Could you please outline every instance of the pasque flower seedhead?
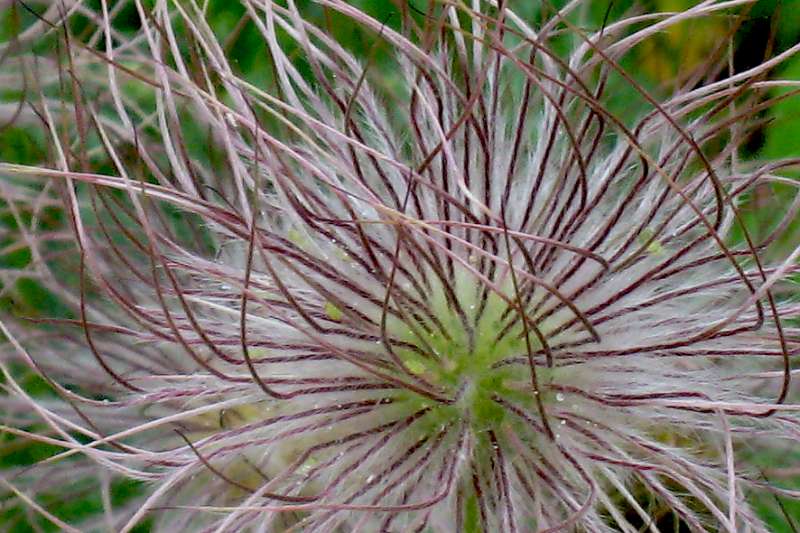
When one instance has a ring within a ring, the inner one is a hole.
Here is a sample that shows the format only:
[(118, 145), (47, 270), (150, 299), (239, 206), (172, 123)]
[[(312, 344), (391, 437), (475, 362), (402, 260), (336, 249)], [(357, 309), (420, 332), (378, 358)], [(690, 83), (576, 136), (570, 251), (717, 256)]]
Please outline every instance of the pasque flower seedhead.
[[(30, 266), (71, 311), (45, 328), (10, 321), (3, 330), (10, 340), (3, 365), (9, 433), (60, 447), (42, 463), (3, 474), (4, 486), (35, 515), (64, 529), (130, 531), (144, 523), (159, 531), (673, 531), (768, 531), (751, 504), (756, 493), (797, 498), (760, 466), (796, 442), (799, 423), (792, 388), (792, 358), (798, 350), (797, 307), (791, 292), (799, 246), (789, 231), (800, 204), (790, 174), (798, 161), (745, 161), (740, 152), (774, 102), (793, 95), (776, 89), (797, 85), (768, 75), (800, 45), (741, 72), (732, 67), (729, 41), (747, 15), (748, 1), (702, 2), (679, 12), (655, 13), (639, 9), (594, 20), (588, 2), (534, 6), (521, 2), (433, 1), (416, 6), (398, 2), (390, 19), (375, 18), (351, 1), (319, 0), (314, 3), (241, 0), (237, 28), (225, 35), (212, 22), (213, 1), (101, 2), (96, 8), (82, 2), (59, 2), (4, 47), (8, 61), (27, 75), (27, 99), (16, 119), (40, 125), (49, 140), (51, 159), (38, 167), (2, 163), (8, 205), (18, 212), (59, 204), (70, 223), (74, 272), (48, 259), (54, 235), (22, 223), (37, 260)], [(644, 49), (675, 28), (711, 21), (722, 37), (701, 62), (676, 71), (669, 87), (646, 85), (636, 70)], [(51, 506), (52, 480), (100, 490), (104, 512), (71, 525)], [(25, 362), (56, 394), (35, 396), (18, 383), (14, 363)], [(243, 31), (258, 45), (256, 75), (238, 66), (236, 41)], [(343, 45), (336, 25), (345, 21), (367, 38), (360, 52)], [(138, 492), (121, 502), (112, 499), (115, 479), (141, 480)], [(755, 198), (773, 202), (757, 228), (749, 212)], [(47, 38), (59, 43), (54, 49), (37, 49)], [(789, 201), (773, 199), (774, 188), (782, 188)]]

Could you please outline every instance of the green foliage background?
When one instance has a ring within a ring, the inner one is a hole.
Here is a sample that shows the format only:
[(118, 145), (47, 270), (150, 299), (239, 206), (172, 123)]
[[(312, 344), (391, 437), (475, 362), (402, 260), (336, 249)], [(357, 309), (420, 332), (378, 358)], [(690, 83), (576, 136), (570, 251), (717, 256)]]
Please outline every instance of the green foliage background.
[[(702, 60), (710, 45), (725, 32), (728, 23), (711, 21), (700, 25), (687, 24), (666, 32), (653, 46), (641, 50), (632, 65), (649, 88), (667, 87), (675, 73)], [(800, 0), (760, 0), (754, 6), (747, 21), (737, 34), (735, 43), (737, 67), (747, 68), (762, 59), (770, 36), (774, 35), (773, 49), (780, 51), (800, 41)], [(243, 10), (237, 1), (211, 0), (210, 20), (218, 36), (227, 43), (240, 74), (258, 86), (271, 86), (271, 72), (263, 60), (264, 43), (252, 25), (239, 25)], [(748, 146), (746, 157), (782, 158), (800, 156), (800, 98), (786, 100), (770, 110), (769, 121)], [(0, 317), (48, 317), (71, 318), (70, 310), (33, 278), (22, 276), (8, 286), (0, 286)], [(371, 76), (388, 87), (398, 82), (389, 68), (383, 68), (388, 51), (379, 47), (373, 51), (374, 36), (361, 30), (340, 15), (325, 13), (308, 0), (298, 2), (322, 24), (330, 28), (338, 40), (356, 53), (372, 56), (370, 60), (378, 75)], [(44, 133), (35, 126), (10, 124), (0, 129), (0, 161), (34, 165), (49, 159)], [(19, 240), (18, 222), (4, 203), (0, 203), (0, 270), (24, 270), (31, 260), (30, 250)], [(0, 469), (33, 464), (60, 451), (55, 447), (23, 441), (0, 431)], [(53, 525), (24, 510), (14, 498), (0, 491), (0, 532), (56, 531)], [(758, 506), (776, 533), (790, 533), (800, 526), (800, 502), (763, 497)], [(84, 517), (103, 511), (99, 495), (90, 492), (80, 497), (68, 498), (66, 504), (43, 498), (38, 502), (66, 521), (74, 523)], [(18, 5), (12, 10), (10, 1), (0, 4), (0, 42), (7, 42), (12, 35), (35, 20), (33, 15)], [(588, 19), (599, 25), (607, 13), (612, 21), (635, 5), (632, 0), (600, 1), (592, 0), (587, 3)], [(391, 26), (399, 20), (391, 15), (397, 8), (391, 0), (350, 0), (355, 4)], [(678, 10), (697, 3), (686, 0), (646, 0), (635, 4), (642, 10)], [(141, 488), (129, 481), (112, 485), (112, 503), (120, 504), (141, 493)], [(47, 209), (39, 223), (43, 231), (66, 228), (65, 216), (57, 209)], [(47, 385), (38, 378), (19, 369), (23, 383), (32, 394), (50, 395)], [(511, 7), (527, 17), (549, 5), (533, 0), (511, 0)], [(800, 55), (782, 65), (777, 74), (789, 79), (800, 80)], [(0, 87), (0, 103), (17, 102), (27, 96)], [(755, 203), (745, 207), (746, 216), (752, 221), (766, 216)], [(129, 18), (132, 31), (138, 20), (133, 9), (117, 20)], [(774, 458), (762, 457), (757, 460), (766, 470)], [(425, 0), (417, 0), (411, 4), (424, 11)], [(32, 3), (30, 8), (41, 13), (44, 4)], [(30, 213), (22, 213), (22, 224), (30, 224)], [(619, 97), (620, 109), (629, 102), (624, 94)], [(790, 242), (798, 243), (796, 227)], [(137, 531), (150, 530), (146, 522)], [(53, 43), (43, 42), (41, 46), (44, 50)], [(80, 20), (74, 30), (80, 32)], [(788, 517), (794, 517), (795, 527)], [(100, 4), (94, 0), (87, 4)]]

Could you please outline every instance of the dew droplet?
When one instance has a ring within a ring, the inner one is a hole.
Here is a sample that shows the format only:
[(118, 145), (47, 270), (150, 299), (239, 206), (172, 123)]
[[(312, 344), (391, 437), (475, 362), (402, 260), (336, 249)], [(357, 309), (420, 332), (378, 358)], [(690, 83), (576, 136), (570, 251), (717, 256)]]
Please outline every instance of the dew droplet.
[(555, 397), (556, 399), (556, 401), (560, 402), (564, 401), (564, 396), (561, 392), (557, 393)]

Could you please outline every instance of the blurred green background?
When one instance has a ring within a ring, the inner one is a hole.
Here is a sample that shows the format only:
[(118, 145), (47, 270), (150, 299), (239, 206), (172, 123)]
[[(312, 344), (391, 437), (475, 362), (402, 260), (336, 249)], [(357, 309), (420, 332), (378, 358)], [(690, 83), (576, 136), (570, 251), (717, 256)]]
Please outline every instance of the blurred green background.
[[(17, 219), (5, 203), (0, 204), (0, 317), (44, 317), (73, 318), (71, 311), (35, 279), (24, 274), (31, 260), (31, 252), (19, 238), (19, 223), (30, 225), (31, 215), (23, 211)], [(698, 64), (730, 26), (720, 17), (700, 24), (686, 24), (673, 28), (641, 48), (635, 60), (636, 76), (651, 88), (668, 87), (676, 72)], [(800, 41), (800, 0), (764, 0), (756, 2), (734, 40), (734, 67), (739, 71), (759, 63), (766, 54), (779, 52)], [(271, 73), (263, 64), (263, 40), (251, 24), (240, 24), (244, 9), (236, 1), (210, 0), (209, 20), (237, 63), (240, 74), (259, 86), (269, 86)], [(767, 121), (748, 144), (743, 157), (775, 158), (800, 156), (800, 100), (794, 97), (772, 108)], [(44, 133), (32, 123), (6, 123), (4, 118), (0, 123), (0, 161), (35, 165), (50, 159)], [(357, 53), (372, 54), (374, 35), (362, 31), (342, 16), (325, 12), (310, 1), (297, 2), (323, 26), (328, 27), (339, 41)], [(586, 3), (587, 19), (596, 29), (607, 15), (611, 21), (637, 6), (640, 11), (680, 10), (696, 3), (685, 0), (650, 0), (634, 3), (629, 0), (591, 1)], [(32, 464), (55, 453), (57, 448), (28, 442), (0, 432), (0, 469)], [(0, 532), (57, 531), (53, 525), (23, 510), (13, 498), (0, 489)], [(87, 493), (82, 498), (39, 500), (41, 504), (69, 523), (103, 510), (98, 494)], [(800, 502), (763, 497), (758, 506), (776, 533), (796, 531), (786, 516), (792, 516), (800, 528)], [(8, 42), (14, 33), (34, 22), (35, 17), (25, 8), (0, 1), (0, 42)], [(389, 0), (351, 0), (355, 4), (391, 26), (397, 22), (396, 3)], [(45, 210), (38, 227), (43, 231), (69, 230), (63, 212), (54, 207)], [(141, 492), (135, 484), (122, 482), (113, 485), (113, 500), (116, 505)], [(34, 394), (48, 395), (48, 387), (40, 379), (18, 368), (24, 385)], [(388, 50), (378, 48), (371, 59), (387, 87), (393, 85), (392, 70), (380, 68)], [(800, 55), (778, 68), (776, 76), (800, 80)], [(512, 0), (509, 7), (531, 18), (543, 5), (535, 1)], [(0, 87), (0, 105), (10, 106), (26, 97), (22, 92)], [(765, 216), (755, 203), (744, 208), (750, 221)], [(132, 32), (138, 22), (132, 7), (127, 15)], [(28, 7), (39, 14), (47, 4), (31, 1)], [(77, 35), (86, 22), (77, 17), (73, 30)], [(425, 0), (410, 3), (421, 10), (425, 9)], [(770, 465), (770, 458), (758, 458), (766, 470)], [(44, 54), (52, 43), (43, 41), (40, 45)], [(99, 1), (88, 1), (87, 5), (98, 7)], [(66, 261), (63, 268), (66, 276), (70, 262)], [(620, 98), (618, 105), (625, 106), (625, 98)], [(69, 255), (70, 247), (66, 244), (63, 251)], [(56, 258), (60, 252), (56, 247), (52, 252)], [(146, 522), (139, 530), (149, 530)]]

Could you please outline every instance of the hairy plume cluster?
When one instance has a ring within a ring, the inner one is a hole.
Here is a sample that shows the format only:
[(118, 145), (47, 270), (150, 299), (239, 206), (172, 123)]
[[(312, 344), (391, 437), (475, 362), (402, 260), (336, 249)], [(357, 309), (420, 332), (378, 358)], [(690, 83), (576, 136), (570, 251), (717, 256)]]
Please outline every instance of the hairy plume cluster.
[[(66, 531), (103, 529), (128, 532), (145, 522), (159, 531), (673, 531), (768, 531), (749, 503), (760, 490), (797, 499), (758, 467), (757, 456), (789, 466), (779, 455), (800, 437), (791, 381), (800, 311), (790, 292), (800, 247), (788, 232), (800, 206), (796, 181), (785, 176), (799, 161), (742, 162), (739, 151), (777, 97), (771, 88), (793, 86), (766, 76), (800, 46), (737, 73), (729, 65), (729, 38), (746, 15), (748, 1), (708, 1), (674, 14), (631, 9), (624, 18), (585, 23), (587, 3), (575, 0), (559, 8), (483, 0), (396, 4), (396, 16), (380, 21), (347, 1), (241, 0), (239, 24), (226, 36), (210, 25), (208, 1), (86, 2), (62, 0), (41, 11), (18, 4), (19, 17), (37, 17), (3, 47), (3, 74), (22, 71), (26, 98), (12, 115), (44, 132), (51, 152), (42, 166), (0, 164), (5, 202), (34, 256), (27, 270), (64, 303), (63, 318), (3, 324), (4, 432), (54, 447), (52, 456), (33, 466), (2, 472), (3, 491), (29, 508), (29, 520), (50, 522)], [(697, 20), (722, 21), (723, 36), (697, 67), (679, 72), (667, 97), (634, 75), (638, 50), (675, 26)], [(98, 490), (103, 512), (67, 525), (56, 503)], [(245, 31), (257, 39), (257, 78), (241, 71), (231, 35)], [(335, 25), (346, 21), (371, 39), (358, 54), (338, 42)], [(33, 394), (21, 382), (20, 361), (44, 380), (54, 394)], [(73, 231), (42, 230), (42, 212), (60, 207)], [(774, 207), (756, 228), (745, 211), (755, 197)], [(114, 484), (123, 477), (144, 482), (126, 499), (115, 498)], [(782, 188), (789, 200), (769, 202), (774, 188)]]

